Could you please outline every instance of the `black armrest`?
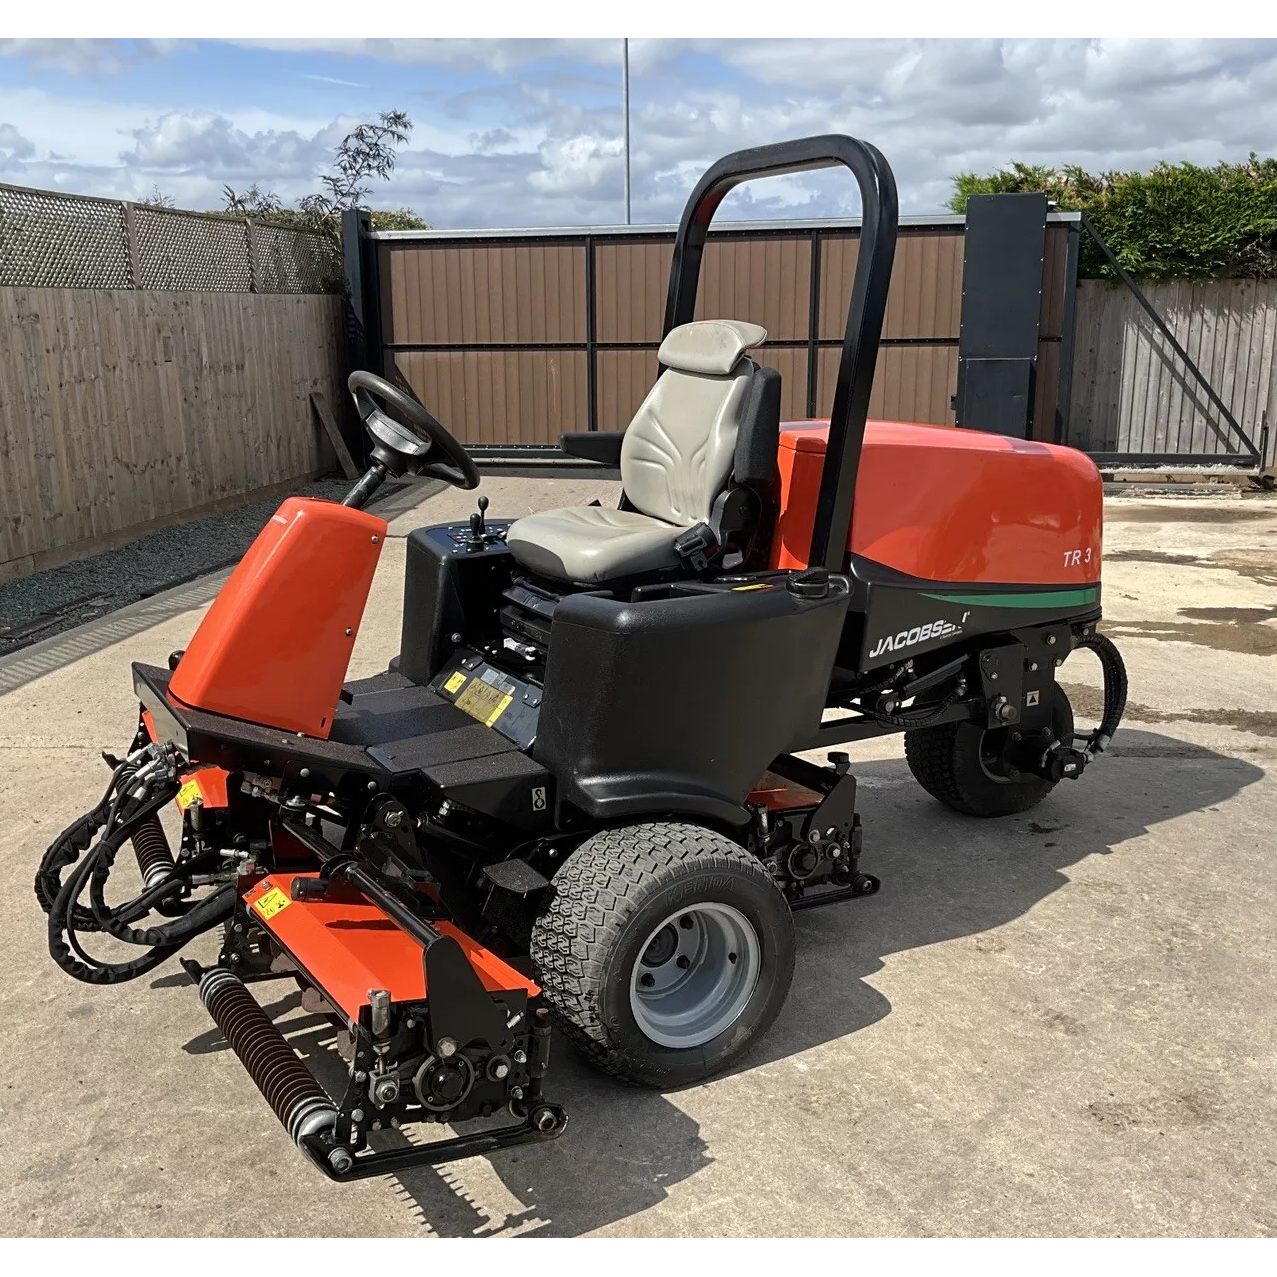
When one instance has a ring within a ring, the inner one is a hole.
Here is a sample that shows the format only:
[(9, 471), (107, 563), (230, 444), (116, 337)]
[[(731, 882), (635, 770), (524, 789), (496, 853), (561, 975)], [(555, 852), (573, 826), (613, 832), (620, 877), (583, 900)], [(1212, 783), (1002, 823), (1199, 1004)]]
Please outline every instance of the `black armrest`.
[(620, 464), (621, 446), (625, 431), (564, 432), (559, 435), (559, 448), (567, 454), (607, 466), (616, 467)]

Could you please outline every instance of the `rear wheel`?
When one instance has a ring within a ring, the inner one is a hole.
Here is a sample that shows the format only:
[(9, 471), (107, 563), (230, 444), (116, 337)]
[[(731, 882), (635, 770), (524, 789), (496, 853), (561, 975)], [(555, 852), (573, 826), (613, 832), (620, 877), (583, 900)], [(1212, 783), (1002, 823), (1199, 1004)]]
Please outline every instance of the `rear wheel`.
[(725, 836), (695, 825), (661, 822), (605, 831), (587, 840), (553, 877), (553, 900), (534, 926), (530, 953), (555, 1025), (599, 1068), (632, 1083), (673, 1088), (698, 1081), (732, 1064), (774, 1021), (788, 992), (794, 965), (794, 928), (788, 904), (772, 877), (753, 856)]
[[(1035, 775), (1014, 774), (1005, 761), (1013, 727), (990, 729), (971, 723), (955, 723), (905, 732), (905, 752), (910, 771), (928, 793), (955, 810), (972, 816), (993, 817), (1025, 812), (1038, 804), (1051, 792), (1056, 783)], [(1072, 709), (1064, 691), (1055, 683), (1051, 711), (1051, 731), (1056, 740), (1071, 744), (1074, 727)]]

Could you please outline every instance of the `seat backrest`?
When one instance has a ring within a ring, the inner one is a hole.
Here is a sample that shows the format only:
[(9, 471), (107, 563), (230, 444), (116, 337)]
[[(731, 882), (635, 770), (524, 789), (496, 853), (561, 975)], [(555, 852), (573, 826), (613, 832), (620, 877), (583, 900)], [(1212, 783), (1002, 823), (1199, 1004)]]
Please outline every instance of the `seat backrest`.
[(743, 321), (714, 320), (689, 323), (672, 329), (662, 343), (657, 357), (665, 368), (624, 434), (620, 464), (623, 489), (630, 504), (639, 512), (682, 527), (708, 521), (715, 498), (724, 488), (733, 469), (742, 422), (758, 399), (760, 371), (745, 353), (765, 340), (766, 329)]

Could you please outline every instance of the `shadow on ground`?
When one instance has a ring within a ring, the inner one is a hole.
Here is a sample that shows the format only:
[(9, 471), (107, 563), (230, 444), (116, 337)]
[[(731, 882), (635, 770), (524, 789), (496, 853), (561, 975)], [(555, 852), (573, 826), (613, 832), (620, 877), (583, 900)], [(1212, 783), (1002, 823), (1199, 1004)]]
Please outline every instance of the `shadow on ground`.
[[(1154, 733), (1123, 729), (1112, 750), (1080, 783), (1064, 783), (1040, 807), (1020, 817), (987, 822), (958, 816), (928, 799), (912, 780), (902, 759), (857, 766), (865, 831), (864, 866), (884, 881), (878, 896), (797, 914), (799, 957), (793, 988), (781, 1019), (735, 1072), (740, 1074), (831, 1041), (847, 1038), (891, 1013), (891, 1003), (867, 982), (891, 954), (987, 932), (1019, 917), (1067, 883), (1066, 869), (1092, 855), (1121, 854), (1121, 845), (1163, 822), (1220, 804), (1265, 775), (1250, 762)], [(570, 1129), (557, 1143), (496, 1152), (486, 1160), (521, 1208), (497, 1219), (467, 1193), (465, 1163), (402, 1173), (397, 1178), (403, 1195), (430, 1231), (451, 1237), (508, 1232), (571, 1237), (629, 1218), (663, 1201), (670, 1187), (694, 1175), (713, 1161), (696, 1123), (665, 1095), (624, 1087), (594, 1073), (557, 1040), (547, 1091), (570, 1114)], [(287, 1021), (289, 1037), (328, 1088), (341, 1089), (344, 1066), (329, 1045), (332, 1027), (308, 1017)], [(186, 1045), (193, 1053), (227, 1048), (215, 1029)], [(272, 1015), (297, 1007), (297, 996), (265, 995)], [(404, 1147), (408, 1139), (399, 1132), (382, 1132), (379, 1147)]]

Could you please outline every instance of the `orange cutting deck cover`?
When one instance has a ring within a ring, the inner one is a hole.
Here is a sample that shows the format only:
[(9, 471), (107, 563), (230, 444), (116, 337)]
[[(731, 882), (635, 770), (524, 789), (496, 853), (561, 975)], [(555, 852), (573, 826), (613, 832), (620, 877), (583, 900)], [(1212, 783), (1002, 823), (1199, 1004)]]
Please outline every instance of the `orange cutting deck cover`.
[[(325, 900), (292, 901), (292, 880), (317, 874), (273, 873), (254, 885), (243, 897), (255, 916), (268, 929), (335, 1006), (351, 1019), (356, 1021), (370, 989), (388, 989), (394, 1002), (421, 1001), (427, 997), (422, 946), (347, 884), (333, 883)], [(530, 998), (541, 992), (536, 984), (446, 921), (431, 924), (442, 934), (456, 939), (488, 993), (524, 989)]]

